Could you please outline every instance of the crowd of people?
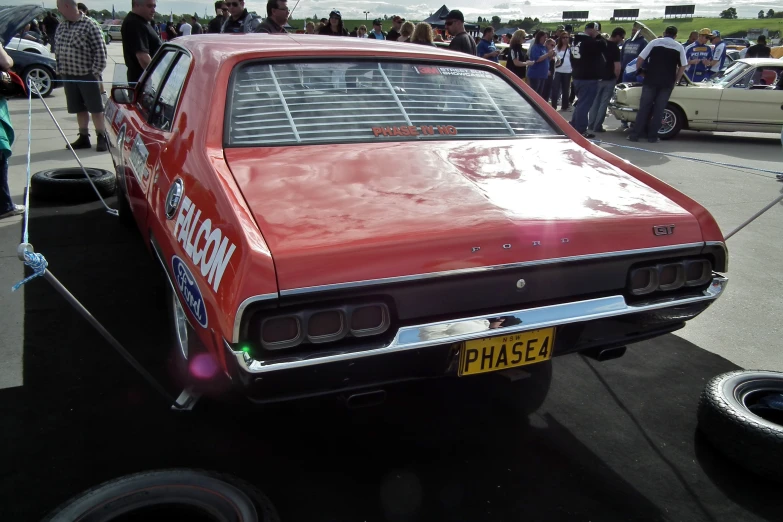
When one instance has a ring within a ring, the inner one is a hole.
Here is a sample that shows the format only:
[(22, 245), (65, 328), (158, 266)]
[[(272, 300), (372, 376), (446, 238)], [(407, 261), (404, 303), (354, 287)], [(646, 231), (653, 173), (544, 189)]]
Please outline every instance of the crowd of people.
[[(622, 81), (640, 81), (643, 85), (639, 113), (627, 139), (634, 141), (644, 138), (656, 143), (663, 113), (674, 86), (686, 75), (693, 82), (705, 81), (725, 70), (726, 46), (719, 32), (705, 28), (691, 33), (685, 46), (676, 41), (677, 27), (668, 26), (661, 37), (647, 41), (636, 23), (628, 39), (624, 28), (616, 27), (610, 34), (602, 33), (599, 22), (586, 23), (583, 32), (574, 33), (569, 26), (559, 26), (555, 32), (536, 31), (530, 39), (524, 29), (498, 36), (492, 27), (486, 27), (479, 38), (466, 32), (464, 14), (454, 9), (444, 17), (445, 34), (425, 22), (415, 24), (399, 16), (391, 17), (392, 29), (385, 33), (381, 20), (374, 20), (370, 30), (363, 24), (348, 32), (339, 10), (334, 9), (324, 20), (307, 22), (304, 33), (404, 42), (433, 46), (449, 37), (448, 49), (498, 62), (505, 58), (506, 67), (524, 81), (555, 109), (573, 112), (569, 121), (575, 130), (590, 138), (604, 131), (603, 123), (615, 85)], [(63, 80), (68, 113), (76, 115), (79, 131), (78, 139), (69, 145), (75, 149), (91, 148), (89, 125), (91, 119), (97, 138), (96, 151), (107, 151), (103, 117), (105, 92), (102, 75), (106, 65), (107, 54), (101, 27), (88, 14), (87, 6), (74, 0), (57, 0), (57, 7), (63, 21), (50, 12), (41, 22), (34, 21), (20, 32), (19, 37), (50, 44), (56, 55), (58, 72)], [(163, 42), (179, 37), (207, 33), (287, 33), (290, 11), (286, 0), (268, 0), (264, 20), (247, 11), (244, 0), (219, 0), (214, 4), (216, 16), (203, 27), (195, 16), (186, 17), (178, 23), (153, 24), (157, 0), (132, 0), (132, 7), (121, 26), (123, 54), (129, 83), (136, 83)], [(770, 57), (770, 50), (763, 35), (743, 52), (746, 57)], [(0, 217), (21, 212), (4, 189), (0, 197)], [(0, 67), (7, 71), (10, 57), (0, 55)], [(0, 123), (0, 155), (4, 137)], [(498, 49), (501, 40), (508, 45), (506, 50)]]

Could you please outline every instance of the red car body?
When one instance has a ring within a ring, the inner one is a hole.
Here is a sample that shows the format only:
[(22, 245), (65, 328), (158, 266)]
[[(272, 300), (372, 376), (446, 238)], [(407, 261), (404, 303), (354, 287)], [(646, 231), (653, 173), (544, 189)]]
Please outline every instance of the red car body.
[[(198, 35), (164, 45), (132, 93), (115, 91), (107, 110), (112, 155), (120, 182), (121, 213), (134, 221), (162, 264), (187, 317), (191, 350), (194, 340), (220, 371), (259, 399), (315, 394), (425, 376), (458, 374), (456, 360), (465, 341), (482, 337), (483, 330), (425, 340), (422, 330), (462, 321), (484, 323), (508, 313), (520, 322), (497, 333), (523, 332), (542, 325), (558, 328), (554, 355), (617, 346), (676, 330), (720, 295), (726, 280), (716, 273), (727, 269), (727, 254), (720, 229), (704, 207), (663, 182), (583, 138), (516, 76), (487, 60), (422, 46), (302, 35)], [(554, 136), (499, 139), (468, 139), (459, 135), (427, 142), (388, 127), (388, 133), (400, 135), (383, 141), (382, 122), (367, 122), (367, 139), (359, 142), (241, 146), (227, 146), (233, 75), (245, 63), (380, 59), (460, 67), (500, 77), (554, 129)], [(348, 332), (337, 342), (298, 344), (293, 351), (264, 349), (256, 337), (268, 318), (287, 312), (310, 322), (316, 310), (369, 300), (384, 304), (389, 316), (385, 332), (370, 342)], [(647, 320), (605, 339), (585, 334), (591, 320), (626, 321), (635, 314), (635, 305), (642, 314), (677, 308), (685, 312), (654, 324)], [(659, 277), (682, 270), (709, 270), (709, 277), (689, 280), (669, 294), (657, 288), (644, 300), (633, 295), (632, 278)], [(172, 107), (162, 101), (168, 95), (146, 90), (168, 51), (173, 56), (168, 76), (182, 83)], [(382, 375), (383, 357), (404, 353), (440, 354), (424, 373), (408, 358), (391, 375)], [(315, 383), (314, 371), (320, 368), (336, 376), (331, 380)], [(644, 264), (646, 273), (634, 276), (631, 272)], [(183, 189), (178, 198), (171, 186), (176, 182)], [(418, 341), (404, 341), (415, 328)], [(164, 109), (142, 110), (145, 102)], [(686, 263), (668, 269), (660, 263)]]

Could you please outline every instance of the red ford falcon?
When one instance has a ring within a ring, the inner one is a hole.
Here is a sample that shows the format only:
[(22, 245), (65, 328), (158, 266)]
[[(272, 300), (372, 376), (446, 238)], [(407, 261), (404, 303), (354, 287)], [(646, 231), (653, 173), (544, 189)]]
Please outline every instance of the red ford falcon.
[(473, 380), (507, 378), (509, 395), (536, 381), (536, 408), (548, 390), (552, 357), (579, 352), (601, 359), (622, 355), (626, 345), (677, 330), (711, 304), (726, 286), (727, 252), (718, 224), (702, 206), (663, 182), (585, 140), (516, 76), (486, 60), (424, 46), (300, 35), (199, 35), (162, 46), (135, 89), (115, 87), (106, 112), (123, 222), (137, 225), (171, 284), (172, 356), (188, 386), (200, 388), (225, 380), (259, 403), (339, 392), (357, 400), (378, 396), (391, 383), (439, 377)]

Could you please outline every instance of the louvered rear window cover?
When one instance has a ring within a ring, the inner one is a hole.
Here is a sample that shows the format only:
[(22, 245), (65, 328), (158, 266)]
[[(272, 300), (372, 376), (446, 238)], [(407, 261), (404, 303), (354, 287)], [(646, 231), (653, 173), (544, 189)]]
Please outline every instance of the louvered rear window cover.
[(229, 107), (228, 146), (248, 146), (412, 139), (504, 138), (558, 134), (518, 91), (502, 78), (488, 71), (457, 66), (375, 61), (325, 62), (269, 63), (252, 62), (240, 65), (235, 72)]

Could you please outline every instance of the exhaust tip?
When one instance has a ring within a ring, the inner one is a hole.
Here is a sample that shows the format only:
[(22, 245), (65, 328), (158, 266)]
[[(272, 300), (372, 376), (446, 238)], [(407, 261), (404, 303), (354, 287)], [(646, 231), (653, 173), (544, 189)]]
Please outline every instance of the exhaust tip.
[(381, 389), (379, 390), (374, 390), (367, 392), (353, 394), (344, 399), (346, 407), (349, 409), (357, 409), (381, 405), (386, 400), (387, 394), (386, 390)]
[(625, 345), (620, 347), (612, 348), (597, 348), (591, 349), (581, 352), (584, 355), (600, 362), (620, 358), (626, 353), (627, 348)]

